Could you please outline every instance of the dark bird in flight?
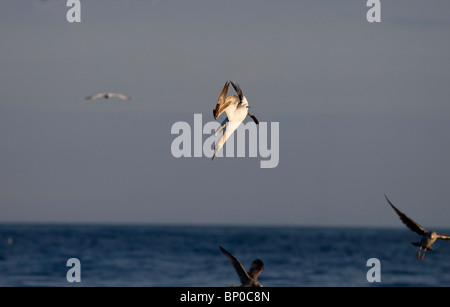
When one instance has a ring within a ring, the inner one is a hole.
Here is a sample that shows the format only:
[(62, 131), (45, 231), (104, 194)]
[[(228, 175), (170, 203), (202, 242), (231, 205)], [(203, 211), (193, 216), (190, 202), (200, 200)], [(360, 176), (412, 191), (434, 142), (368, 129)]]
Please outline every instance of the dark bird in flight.
[[(419, 246), (419, 251), (417, 255), (417, 258), (423, 259), (426, 251), (428, 250), (432, 251), (431, 245), (437, 240), (450, 240), (450, 236), (444, 235), (439, 235), (434, 231), (429, 231), (424, 228), (405, 214), (395, 207), (387, 197), (385, 194), (385, 198), (400, 218), (403, 223), (412, 231), (422, 236), (421, 241), (419, 242), (411, 242), (415, 246)], [(423, 251), (421, 255), (422, 249)]]
[(257, 280), (257, 278), (264, 268), (263, 262), (259, 259), (255, 259), (252, 263), (249, 271), (247, 272), (242, 265), (238, 259), (237, 259), (230, 253), (223, 248), (219, 246), (221, 251), (228, 259), (233, 266), (237, 273), (240, 279), (241, 283), (241, 287), (263, 287)]

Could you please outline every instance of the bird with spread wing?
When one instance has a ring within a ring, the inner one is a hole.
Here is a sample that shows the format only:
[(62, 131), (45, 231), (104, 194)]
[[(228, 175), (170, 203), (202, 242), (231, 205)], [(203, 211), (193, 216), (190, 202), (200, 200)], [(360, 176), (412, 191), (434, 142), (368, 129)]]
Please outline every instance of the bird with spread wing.
[(252, 263), (249, 271), (247, 272), (242, 265), (241, 262), (230, 253), (223, 248), (219, 246), (221, 251), (228, 259), (236, 271), (240, 279), (241, 283), (241, 287), (262, 287), (262, 285), (256, 280), (264, 268), (263, 262), (259, 259), (255, 259)]
[[(412, 231), (422, 236), (421, 241), (419, 242), (411, 242), (415, 246), (419, 246), (419, 251), (417, 255), (417, 258), (423, 259), (426, 251), (428, 250), (432, 251), (431, 245), (437, 240), (450, 240), (450, 236), (444, 235), (439, 235), (434, 231), (429, 231), (424, 228), (405, 214), (395, 207), (387, 197), (385, 194), (385, 198), (400, 218), (403, 223)], [(422, 255), (420, 254), (423, 249)]]
[[(227, 81), (225, 84), (217, 102), (216, 107), (213, 111), (214, 119), (217, 119), (225, 111), (227, 118), (222, 123), (220, 128), (215, 133), (216, 136), (223, 132), (223, 135), (215, 147), (215, 151), (212, 160), (216, 157), (217, 152), (221, 149), (227, 140), (243, 121), (247, 115), (251, 117), (256, 124), (260, 124), (256, 117), (247, 111), (250, 107), (246, 98), (243, 94), (240, 85), (231, 81)], [(233, 95), (227, 96), (228, 89), (230, 82), (238, 95)]]
[(131, 97), (118, 93), (99, 93), (87, 97), (84, 99), (89, 100), (94, 100), (100, 98), (110, 99), (111, 98), (118, 98), (124, 100), (130, 100), (131, 98)]

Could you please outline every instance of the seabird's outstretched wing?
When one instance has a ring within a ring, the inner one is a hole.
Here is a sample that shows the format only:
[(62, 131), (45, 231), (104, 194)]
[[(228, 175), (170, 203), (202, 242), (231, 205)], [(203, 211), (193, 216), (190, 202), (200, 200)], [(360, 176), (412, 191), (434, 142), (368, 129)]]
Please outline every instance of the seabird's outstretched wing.
[(115, 97), (125, 100), (131, 100), (131, 97), (121, 94), (117, 93), (111, 93), (110, 95), (111, 97)]
[(250, 280), (250, 278), (248, 274), (243, 267), (239, 260), (237, 259), (231, 254), (223, 248), (219, 246), (220, 249), (223, 254), (228, 258), (230, 262), (233, 266), (237, 273), (240, 279), (242, 285), (243, 285), (247, 284)]
[(227, 101), (227, 94), (230, 81), (227, 81), (224, 86), (222, 91), (218, 99), (218, 101), (216, 105), (216, 107), (213, 111), (214, 118), (217, 119), (223, 111), (227, 108), (231, 101)]
[(450, 240), (450, 236), (444, 235), (439, 235), (438, 234), (437, 239), (442, 240)]
[(100, 93), (96, 94), (89, 96), (84, 99), (88, 100), (93, 100), (98, 98), (103, 97), (107, 94), (105, 93)]
[(388, 202), (395, 211), (400, 218), (403, 223), (411, 230), (416, 233), (420, 235), (423, 235), (429, 232), (420, 225), (414, 221), (405, 214), (396, 208), (385, 195), (385, 197)]
[(259, 259), (255, 259), (252, 263), (249, 271), (248, 274), (251, 278), (256, 279), (262, 271), (264, 269), (264, 265), (262, 261)]

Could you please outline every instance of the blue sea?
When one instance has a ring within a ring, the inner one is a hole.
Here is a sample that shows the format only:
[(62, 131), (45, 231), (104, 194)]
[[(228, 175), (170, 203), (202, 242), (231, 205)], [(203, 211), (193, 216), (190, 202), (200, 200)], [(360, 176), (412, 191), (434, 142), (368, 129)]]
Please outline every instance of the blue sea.
[[(433, 245), (434, 251), (427, 252), (423, 261), (415, 259), (418, 249), (409, 243), (418, 240), (418, 236), (406, 229), (283, 227), (182, 226), (92, 225), (58, 225), (0, 224), (0, 286), (69, 286), (182, 287), (222, 287), (239, 284), (238, 277), (228, 260), (219, 250), (220, 245), (237, 257), (247, 270), (255, 257), (263, 260), (265, 268), (258, 279), (264, 287), (370, 286), (450, 286), (450, 242), (438, 241)], [(80, 262), (80, 283), (67, 282), (66, 275), (71, 268), (66, 265), (69, 258), (77, 258)], [(376, 258), (380, 261), (379, 270), (380, 282), (369, 283), (366, 276), (371, 267), (366, 265), (369, 258)], [(449, 229), (442, 229), (442, 233), (450, 233)]]

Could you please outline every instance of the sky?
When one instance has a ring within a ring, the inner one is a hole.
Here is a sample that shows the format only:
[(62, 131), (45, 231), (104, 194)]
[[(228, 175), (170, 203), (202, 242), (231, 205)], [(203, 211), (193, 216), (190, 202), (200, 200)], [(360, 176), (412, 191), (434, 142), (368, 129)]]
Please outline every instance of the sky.
[[(0, 6), (0, 222), (63, 223), (103, 223), (324, 226), (359, 227), (404, 227), (384, 198), (385, 193), (396, 206), (425, 227), (450, 228), (450, 85), (450, 16), (450, 1), (381, 0), (381, 23), (368, 23), (366, 0), (273, 1), (265, 0), (233, 1), (98, 0), (81, 1), (81, 23), (68, 23), (65, 16), (69, 8), (64, 0), (3, 0)], [(170, 134), (173, 123), (183, 121), (193, 126), (194, 114), (202, 114), (203, 122), (214, 121), (212, 111), (226, 79), (238, 82), (259, 122), (279, 123), (279, 164), (274, 168), (260, 168), (261, 157), (230, 158), (186, 157), (174, 158), (170, 146), (177, 135)], [(133, 97), (131, 101), (107, 100), (86, 101), (85, 97), (100, 92), (119, 92)]]

